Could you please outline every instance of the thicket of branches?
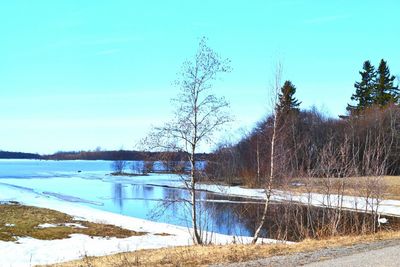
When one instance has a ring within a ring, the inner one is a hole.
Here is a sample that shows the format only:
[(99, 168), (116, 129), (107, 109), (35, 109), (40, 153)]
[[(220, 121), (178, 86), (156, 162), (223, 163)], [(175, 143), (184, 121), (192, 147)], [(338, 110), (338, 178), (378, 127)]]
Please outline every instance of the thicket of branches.
[[(396, 105), (391, 105), (384, 108), (372, 107), (364, 111), (361, 116), (338, 119), (327, 118), (321, 113), (315, 109), (288, 115), (279, 128), (276, 146), (277, 167), (275, 180), (279, 182), (285, 177), (301, 177), (307, 174), (311, 174), (315, 177), (332, 176), (341, 177), (345, 175), (360, 176), (370, 175), (370, 169), (367, 165), (367, 153), (375, 146), (379, 146), (380, 152), (375, 155), (375, 160), (387, 163), (383, 173), (389, 175), (400, 175), (400, 107)], [(230, 184), (234, 177), (241, 177), (246, 184), (252, 186), (258, 185), (260, 181), (260, 176), (268, 176), (270, 171), (270, 142), (272, 127), (272, 118), (268, 117), (265, 121), (260, 122), (257, 128), (237, 144), (232, 146), (222, 146), (214, 153), (213, 158), (207, 166), (208, 173), (215, 178), (223, 179)], [(337, 161), (328, 168), (321, 164), (321, 156), (330, 147), (340, 147), (344, 142), (351, 150), (341, 161)], [(351, 173), (347, 173), (349, 163), (353, 166)]]
[[(205, 171), (197, 166), (198, 160), (196, 153), (201, 143), (209, 141), (215, 130), (231, 120), (225, 110), (229, 106), (224, 98), (217, 98), (210, 89), (216, 76), (230, 70), (229, 61), (221, 59), (212, 49), (208, 47), (203, 39), (200, 43), (198, 52), (193, 60), (184, 63), (179, 81), (180, 96), (172, 102), (176, 108), (174, 119), (160, 127), (156, 127), (143, 142), (152, 150), (161, 151), (164, 155), (162, 160), (170, 172), (180, 173), (188, 194), (188, 199), (182, 199), (188, 206), (193, 229), (191, 231), (194, 243), (202, 244), (208, 241), (208, 229), (206, 206), (201, 204), (197, 184), (204, 179), (222, 180), (229, 184), (239, 183), (263, 188), (265, 193), (265, 201), (247, 216), (254, 227), (253, 244), (265, 233), (267, 223), (275, 219), (274, 228), (269, 229), (270, 235), (280, 239), (315, 237), (341, 234), (350, 232), (359, 233), (375, 232), (378, 228), (379, 206), (384, 194), (385, 186), (381, 178), (387, 174), (400, 175), (400, 120), (399, 89), (394, 84), (395, 77), (391, 75), (386, 62), (382, 60), (377, 71), (367, 60), (364, 64), (360, 82), (355, 83), (356, 90), (351, 99), (357, 103), (348, 106), (348, 115), (337, 118), (329, 118), (315, 108), (308, 110), (300, 110), (300, 102), (295, 96), (296, 88), (290, 80), (281, 84), (281, 65), (277, 66), (274, 85), (271, 87), (273, 112), (263, 120), (246, 136), (238, 144), (221, 146), (208, 157)], [(286, 189), (285, 200), (278, 206), (273, 202), (276, 195), (274, 191), (278, 186), (282, 189), (293, 184), (296, 179), (301, 181), (308, 202), (301, 205), (291, 197), (290, 188)], [(346, 194), (351, 190), (357, 190), (355, 213), (346, 211)], [(315, 209), (313, 199), (316, 187), (323, 197), (320, 209)], [(364, 176), (356, 183), (336, 178)], [(175, 158), (178, 154), (185, 155), (187, 159)], [(280, 216), (272, 216), (273, 212), (279, 212)], [(245, 210), (252, 209), (241, 206)]]
[[(213, 159), (208, 162), (206, 172), (214, 179), (219, 179), (229, 184), (237, 182), (250, 186), (263, 187), (265, 194), (265, 201), (263, 206), (253, 213), (251, 224), (255, 224), (254, 243), (258, 240), (267, 225), (278, 218), (272, 214), (277, 205), (272, 202), (279, 192), (272, 190), (279, 188), (285, 190), (285, 201), (279, 205), (279, 219), (276, 223), (277, 228), (267, 230), (280, 238), (285, 239), (296, 234), (298, 238), (331, 236), (346, 233), (369, 233), (379, 230), (379, 207), (386, 191), (383, 175), (400, 175), (400, 98), (398, 86), (394, 85), (395, 76), (391, 76), (386, 62), (382, 60), (377, 71), (367, 60), (364, 64), (364, 70), (360, 72), (362, 80), (355, 83), (356, 90), (351, 99), (357, 103), (348, 106), (348, 115), (337, 118), (329, 118), (315, 108), (308, 110), (299, 110), (300, 102), (295, 98), (296, 88), (290, 80), (280, 85), (280, 70), (275, 76), (275, 85), (271, 91), (274, 97), (272, 114), (268, 116), (237, 144), (220, 146), (213, 155)], [(301, 205), (291, 195), (291, 190), (294, 183), (302, 184), (303, 196), (308, 198), (308, 203)], [(357, 212), (349, 213), (344, 207), (348, 204), (351, 191), (356, 195), (353, 200)], [(324, 198), (318, 201), (323, 208), (318, 210), (313, 206), (316, 191)]]
[[(274, 146), (275, 168), (274, 183), (285, 183), (288, 178), (309, 176), (319, 177), (371, 176), (378, 171), (383, 175), (400, 175), (400, 117), (399, 94), (398, 86), (394, 86), (394, 76), (390, 75), (386, 62), (382, 60), (377, 72), (367, 60), (364, 64), (364, 71), (360, 72), (362, 80), (355, 83), (356, 92), (352, 95), (352, 100), (356, 101), (355, 105), (348, 105), (348, 115), (336, 119), (327, 117), (315, 108), (304, 110), (299, 109), (300, 102), (294, 96), (296, 89), (290, 81), (286, 81), (282, 87), (276, 108), (279, 113), (277, 117), (276, 138)], [(216, 150), (207, 166), (207, 171), (210, 176), (231, 183), (238, 180), (242, 183), (252, 186), (262, 185), (262, 177), (269, 177), (271, 170), (271, 142), (274, 126), (274, 115), (269, 115), (263, 120), (246, 136), (239, 143), (232, 145), (222, 145)], [(378, 163), (384, 167), (376, 168)], [(367, 70), (373, 74), (366, 75)]]

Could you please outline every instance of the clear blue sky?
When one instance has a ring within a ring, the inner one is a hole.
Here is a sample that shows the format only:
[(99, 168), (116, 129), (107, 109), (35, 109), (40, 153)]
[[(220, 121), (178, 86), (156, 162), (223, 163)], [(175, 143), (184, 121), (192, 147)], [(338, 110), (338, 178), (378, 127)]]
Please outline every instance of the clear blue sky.
[(354, 90), (353, 83), (360, 78), (358, 74), (364, 60), (369, 59), (376, 65), (382, 57), (387, 60), (393, 74), (400, 74), (400, 1), (394, 0), (371, 1), (263, 0), (258, 1), (174, 0), (145, 1), (117, 0), (43, 0), (29, 1), (16, 0), (0, 2), (0, 126), (0, 149), (5, 150), (47, 153), (63, 150), (95, 149), (98, 145), (105, 149), (132, 149), (139, 139), (145, 135), (151, 124), (156, 125), (169, 118), (172, 110), (169, 99), (177, 94), (177, 89), (171, 85), (183, 61), (194, 54), (200, 37), (207, 36), (210, 45), (223, 56), (232, 59), (233, 72), (224, 76), (215, 84), (215, 94), (223, 95), (231, 102), (232, 112), (236, 120), (230, 131), (242, 127), (248, 129), (270, 110), (268, 91), (274, 63), (278, 60), (283, 62), (285, 79), (290, 79), (297, 87), (297, 96), (303, 103), (303, 109), (315, 105), (332, 116), (344, 113), (346, 104)]

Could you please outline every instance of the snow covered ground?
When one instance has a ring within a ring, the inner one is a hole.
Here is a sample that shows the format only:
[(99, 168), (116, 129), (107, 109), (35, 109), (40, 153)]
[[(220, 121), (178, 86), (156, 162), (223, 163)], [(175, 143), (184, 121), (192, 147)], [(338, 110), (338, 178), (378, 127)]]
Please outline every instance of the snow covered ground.
[[(342, 201), (337, 195), (333, 194), (329, 196), (323, 194), (313, 193), (310, 194), (290, 192), (286, 191), (274, 190), (271, 200), (276, 201), (292, 201), (306, 204), (309, 203), (314, 206), (327, 207), (337, 207), (341, 205), (343, 208), (361, 211), (376, 209), (378, 203), (378, 213), (383, 215), (400, 216), (400, 200), (379, 200), (377, 203), (376, 199), (366, 199), (362, 197), (352, 196), (344, 196)], [(265, 199), (265, 194), (263, 189), (255, 189), (245, 188), (238, 186), (230, 186), (207, 184), (198, 184), (197, 189), (219, 194), (261, 200)], [(162, 186), (166, 186), (174, 188), (184, 188), (183, 182), (175, 175), (154, 175), (161, 178), (152, 182), (151, 184)], [(126, 177), (113, 177), (121, 182), (129, 182)], [(146, 177), (143, 177), (143, 181), (139, 178), (141, 182), (146, 183)]]
[[(341, 204), (343, 208), (361, 211), (374, 209), (375, 210), (378, 205), (378, 212), (382, 215), (400, 216), (400, 201), (396, 200), (381, 200), (378, 202), (374, 199), (366, 199), (362, 197), (352, 196), (344, 196), (342, 201), (338, 196), (333, 194), (329, 196), (323, 194), (313, 193), (309, 194), (303, 193), (297, 193), (284, 191), (274, 190), (271, 200), (278, 201), (292, 201), (306, 204), (309, 203), (314, 206), (327, 207), (339, 207)], [(229, 186), (213, 185), (200, 184), (197, 189), (205, 190), (211, 192), (233, 196), (258, 199), (265, 199), (265, 194), (263, 189), (255, 189), (243, 188), (238, 186), (230, 187)]]
[[(78, 218), (94, 222), (112, 224), (131, 230), (147, 232), (148, 234), (141, 236), (136, 236), (124, 239), (91, 237), (85, 235), (75, 234), (68, 239), (46, 241), (29, 238), (21, 238), (16, 242), (0, 242), (0, 266), (28, 266), (38, 264), (46, 264), (71, 260), (80, 258), (86, 255), (91, 256), (97, 256), (136, 250), (174, 246), (188, 245), (192, 244), (190, 234), (187, 228), (130, 217), (104, 211), (60, 200), (49, 196), (45, 196), (6, 185), (0, 185), (0, 201), (17, 201), (24, 204), (53, 209), (69, 214)], [(198, 185), (200, 189), (223, 194), (260, 199), (264, 198), (263, 190), (211, 185)], [(400, 201), (384, 200), (380, 205), (379, 211), (383, 214), (391, 214), (400, 216)], [(309, 197), (305, 194), (290, 194), (275, 190), (273, 199), (279, 201), (285, 200), (303, 202), (307, 202)], [(363, 209), (366, 201), (361, 198), (346, 196), (343, 203), (346, 208), (354, 208), (357, 202), (357, 209)], [(212, 239), (215, 244), (227, 244), (234, 240), (232, 236), (213, 234)], [(315, 205), (322, 206), (327, 205), (327, 197), (320, 194), (312, 194), (310, 201)], [(249, 237), (236, 237), (235, 241), (240, 241), (245, 243), (250, 241)], [(158, 233), (169, 233), (169, 236), (154, 235)], [(263, 242), (273, 242), (275, 241), (263, 239)], [(333, 196), (331, 202), (335, 205), (335, 200)]]
[[(96, 188), (97, 193), (100, 189), (106, 195), (112, 183), (144, 185), (148, 185), (152, 188), (168, 187), (183, 188), (183, 183), (179, 176), (154, 174), (141, 177), (113, 177), (108, 175), (109, 162), (91, 162), (83, 161), (71, 162), (33, 161), (29, 160), (21, 161), (0, 161), (0, 201), (17, 201), (27, 205), (49, 208), (69, 214), (78, 218), (95, 222), (112, 224), (136, 231), (148, 232), (146, 235), (120, 239), (91, 238), (84, 235), (72, 235), (70, 239), (45, 241), (28, 238), (21, 238), (16, 242), (0, 242), (0, 266), (29, 266), (37, 264), (46, 264), (77, 259), (85, 255), (96, 256), (141, 249), (166, 247), (170, 246), (189, 245), (193, 242), (187, 228), (163, 223), (159, 223), (122, 215), (112, 212), (100, 210), (101, 206), (91, 205), (85, 205), (85, 198), (96, 202), (105, 202), (105, 199), (95, 197), (103, 194), (92, 194), (86, 190)], [(340, 202), (334, 194), (329, 198), (321, 194), (298, 194), (290, 192), (275, 191), (271, 200), (280, 201), (292, 201), (311, 204), (317, 206), (323, 206), (336, 207)], [(265, 195), (262, 189), (251, 189), (239, 187), (199, 184), (197, 188), (218, 194), (243, 197), (258, 200), (263, 200)], [(378, 213), (400, 216), (400, 201), (390, 200), (383, 200), (379, 205)], [(343, 200), (343, 208), (365, 210), (367, 201), (361, 197), (345, 196)], [(213, 243), (227, 244), (234, 240), (232, 236), (217, 234), (212, 234)], [(249, 237), (236, 237), (234, 241), (245, 242), (251, 241)], [(169, 233), (169, 236), (154, 235), (158, 233)], [(371, 210), (372, 206), (370, 200), (366, 208)], [(101, 181), (108, 184), (100, 188), (102, 184), (95, 181)], [(213, 200), (205, 199), (205, 201), (228, 201), (226, 200)], [(262, 240), (267, 243), (273, 240)], [(73, 197), (68, 199), (69, 193)]]
[[(47, 264), (66, 261), (80, 258), (86, 255), (91, 256), (97, 256), (142, 249), (159, 248), (163, 247), (187, 245), (192, 244), (190, 234), (187, 228), (144, 220), (103, 211), (73, 203), (63, 201), (47, 196), (39, 195), (33, 192), (29, 193), (24, 190), (5, 185), (0, 185), (0, 201), (17, 201), (23, 204), (52, 209), (66, 213), (81, 219), (99, 223), (113, 224), (130, 230), (146, 232), (149, 234), (141, 236), (135, 236), (125, 239), (90, 237), (85, 235), (75, 234), (68, 239), (46, 241), (29, 238), (21, 238), (16, 242), (6, 242), (0, 241), (0, 266), (30, 266), (38, 264)], [(217, 244), (225, 244), (230, 243), (234, 240), (232, 236), (217, 234), (212, 234), (212, 241)], [(251, 240), (249, 237), (236, 237), (234, 241), (247, 243)], [(166, 233), (171, 234), (168, 236), (154, 235), (158, 233)], [(262, 242), (276, 242), (273, 240), (263, 239)]]
[[(352, 196), (344, 196), (342, 201), (337, 195), (333, 194), (329, 196), (323, 194), (313, 193), (310, 194), (290, 192), (286, 191), (274, 190), (271, 200), (278, 201), (292, 201), (306, 204), (309, 203), (314, 206), (327, 207), (337, 207), (341, 205), (343, 208), (361, 211), (376, 209), (378, 203), (378, 213), (383, 215), (400, 216), (400, 200), (380, 200), (377, 203), (376, 199), (366, 199), (362, 197)], [(245, 188), (238, 186), (230, 186), (207, 184), (198, 184), (197, 189), (219, 194), (254, 199), (261, 200), (265, 199), (265, 194), (263, 189), (255, 189)], [(166, 186), (174, 188), (184, 188), (183, 182), (176, 178), (176, 175), (163, 175), (164, 178), (160, 178), (163, 176), (157, 175), (160, 179), (152, 182), (151, 184), (162, 186)], [(121, 182), (128, 182), (128, 179), (124, 177), (114, 177)], [(146, 176), (141, 182), (146, 183)]]

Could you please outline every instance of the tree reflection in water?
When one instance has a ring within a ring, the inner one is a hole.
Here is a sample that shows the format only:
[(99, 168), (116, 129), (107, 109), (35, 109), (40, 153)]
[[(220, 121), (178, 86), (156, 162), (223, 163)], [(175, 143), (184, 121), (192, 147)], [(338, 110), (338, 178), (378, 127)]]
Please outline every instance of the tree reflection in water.
[(112, 190), (112, 197), (114, 204), (118, 206), (120, 211), (121, 214), (123, 210), (124, 192), (124, 186), (120, 183), (113, 183)]
[[(184, 189), (147, 185), (140, 185), (115, 183), (112, 187), (112, 195), (113, 203), (121, 214), (189, 227), (191, 226), (191, 216), (190, 195), (188, 191)], [(204, 231), (216, 232), (236, 236), (252, 236), (262, 213), (263, 205), (258, 201), (243, 198), (223, 196), (206, 192), (198, 191), (196, 196), (199, 214), (198, 221)], [(308, 237), (317, 238), (329, 234), (325, 232), (330, 226), (330, 220), (336, 213), (332, 210), (315, 207), (309, 207), (295, 203), (272, 203), (268, 213), (268, 218), (261, 233), (262, 237), (294, 241), (298, 241)], [(348, 211), (343, 211), (343, 218), (337, 228), (337, 234), (350, 234), (368, 232), (372, 225), (362, 223), (371, 222), (370, 215)], [(398, 219), (388, 217), (392, 228), (399, 228), (400, 223)], [(131, 186), (131, 196), (127, 197), (125, 187)]]

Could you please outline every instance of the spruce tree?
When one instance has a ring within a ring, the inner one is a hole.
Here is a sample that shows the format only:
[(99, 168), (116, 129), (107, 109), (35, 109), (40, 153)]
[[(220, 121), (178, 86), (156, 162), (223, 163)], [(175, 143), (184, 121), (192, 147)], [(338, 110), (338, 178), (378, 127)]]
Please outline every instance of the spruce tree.
[(286, 114), (293, 112), (297, 112), (299, 111), (299, 107), (301, 103), (294, 97), (295, 91), (296, 93), (296, 88), (292, 83), (291, 81), (285, 81), (285, 82), (281, 89), (281, 93), (279, 93), (278, 98), (277, 111), (281, 113)]
[(398, 103), (400, 96), (399, 87), (394, 85), (395, 76), (391, 75), (387, 62), (382, 59), (378, 68), (377, 73), (373, 95), (374, 99), (374, 103), (382, 107), (387, 105), (390, 103)]
[(358, 112), (364, 109), (373, 104), (374, 101), (373, 96), (375, 85), (376, 76), (377, 76), (375, 68), (368, 59), (363, 65), (363, 70), (358, 73), (361, 75), (361, 82), (355, 82), (354, 86), (356, 89), (355, 93), (351, 96), (351, 100), (356, 101), (356, 105), (350, 105), (349, 103), (346, 109), (351, 113)]

